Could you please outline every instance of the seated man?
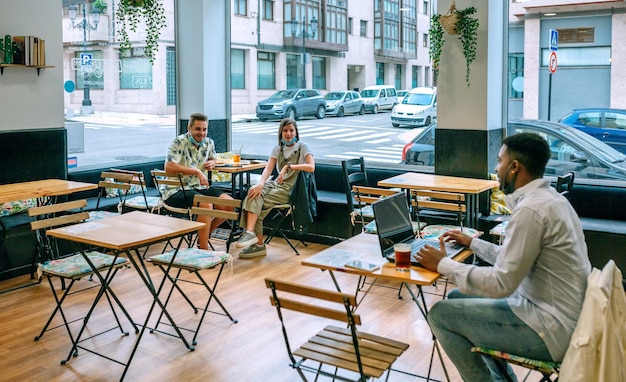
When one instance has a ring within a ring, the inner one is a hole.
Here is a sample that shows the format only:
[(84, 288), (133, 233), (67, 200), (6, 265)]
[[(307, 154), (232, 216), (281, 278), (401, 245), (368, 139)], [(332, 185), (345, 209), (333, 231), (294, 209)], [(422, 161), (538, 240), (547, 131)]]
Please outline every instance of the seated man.
[(491, 266), (479, 266), (461, 263), (445, 258), (445, 253), (428, 245), (415, 256), (425, 268), (448, 277), (459, 288), (450, 292), (447, 299), (437, 302), (429, 311), (428, 320), (433, 332), (458, 370), (464, 381), (498, 381), (505, 380), (495, 362), (500, 362), (503, 370), (507, 370), (511, 380), (518, 381), (508, 364), (471, 352), (472, 346), (481, 346), (533, 359), (561, 362), (564, 356), (581, 311), (591, 266), (580, 220), (568, 200), (551, 187), (549, 181), (542, 179), (550, 154), (548, 143), (537, 134), (523, 133), (504, 138), (498, 156), (496, 171), (508, 206), (512, 211), (502, 246), (466, 236), (459, 231), (445, 232), (440, 239), (442, 248), (444, 241), (452, 240), (470, 249)]
[[(230, 195), (210, 186), (208, 177), (216, 164), (216, 155), (214, 141), (207, 137), (208, 117), (201, 113), (195, 113), (190, 116), (188, 127), (188, 132), (175, 138), (169, 148), (165, 163), (164, 170), (169, 173), (179, 173), (183, 174), (184, 193), (180, 188), (166, 186), (162, 192), (165, 202), (172, 207), (183, 208), (189, 208), (196, 194), (233, 199)], [(198, 242), (201, 249), (209, 249), (209, 234), (222, 223), (223, 219), (212, 219), (207, 216), (198, 216), (198, 221), (207, 223), (206, 227), (198, 231)], [(210, 204), (202, 203), (200, 207), (211, 208)]]
[[(236, 243), (236, 247), (245, 249), (240, 252), (239, 258), (251, 258), (266, 255), (266, 249), (262, 238), (263, 228), (263, 220), (275, 206), (289, 203), (290, 192), (297, 179), (298, 171), (315, 172), (315, 163), (313, 155), (306, 143), (299, 142), (299, 135), (296, 120), (286, 118), (281, 121), (278, 130), (278, 145), (273, 148), (268, 161), (263, 171), (260, 182), (251, 188), (243, 202), (242, 207), (244, 211), (241, 226), (247, 230)], [(279, 174), (275, 181), (268, 181), (275, 167)]]

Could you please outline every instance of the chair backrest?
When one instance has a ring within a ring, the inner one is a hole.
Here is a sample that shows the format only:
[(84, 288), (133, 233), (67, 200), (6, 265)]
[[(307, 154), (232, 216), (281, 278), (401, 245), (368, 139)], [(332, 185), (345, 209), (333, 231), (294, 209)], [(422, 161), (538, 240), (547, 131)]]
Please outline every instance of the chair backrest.
[[(209, 216), (215, 218), (238, 222), (241, 216), (241, 209), (242, 201), (238, 199), (230, 199), (211, 196), (199, 195), (195, 195), (193, 201), (193, 206), (190, 212), (194, 215), (200, 215)], [(200, 207), (200, 203), (207, 203), (212, 205), (212, 208), (208, 208)], [(216, 206), (221, 206), (228, 207), (233, 210), (225, 210), (217, 209)]]
[(363, 157), (353, 159), (345, 160), (341, 161), (344, 177), (344, 186), (349, 212), (353, 212), (355, 201), (352, 186), (355, 185), (367, 186), (368, 182), (367, 174)]
[[(162, 202), (165, 209), (176, 214), (191, 215), (191, 210), (186, 208), (184, 209), (170, 206), (165, 202), (161, 188), (161, 186), (168, 186), (177, 187), (184, 191), (184, 185), (181, 173), (169, 173), (163, 170), (153, 169), (151, 172), (151, 176), (153, 180), (154, 185), (158, 190), (161, 197)], [(191, 206), (193, 201), (191, 199), (187, 200), (187, 205)], [(185, 198), (187, 198), (187, 194), (184, 192)]]
[(100, 205), (100, 201), (102, 197), (118, 197), (123, 208), (128, 193), (131, 188), (131, 183), (133, 176), (133, 174), (117, 172), (109, 170), (101, 172), (100, 179), (98, 184), (99, 188), (98, 201), (97, 199), (96, 209), (98, 209)]
[(353, 185), (352, 187), (352, 191), (354, 195), (354, 198), (360, 207), (371, 204), (375, 202), (384, 197), (388, 197), (396, 194), (400, 191), (397, 190), (374, 187)]
[(573, 188), (575, 174), (574, 172), (570, 172), (566, 174), (557, 177), (557, 182), (555, 187), (557, 191), (562, 195), (569, 199), (571, 195), (570, 195)]
[[(426, 211), (445, 212), (452, 213), (458, 225), (463, 227), (463, 216), (466, 212), (465, 195), (461, 193), (456, 193), (425, 190), (411, 190), (411, 203), (418, 222), (421, 222), (420, 214)], [(445, 215), (440, 217), (446, 219)]]
[[(270, 301), (278, 310), (285, 309), (327, 318), (350, 324), (361, 325), (361, 320), (360, 315), (353, 313), (353, 308), (356, 307), (356, 300), (355, 296), (347, 294), (278, 280), (265, 278), (266, 287), (271, 289)], [(341, 309), (331, 307), (327, 304), (323, 305), (321, 300), (342, 305)], [(284, 298), (279, 296), (279, 291), (292, 295), (294, 298)]]
[(129, 190), (126, 194), (128, 195), (133, 194), (141, 194), (147, 211), (149, 209), (149, 205), (147, 195), (146, 196), (147, 185), (143, 171), (134, 170), (130, 170), (111, 168), (110, 171), (115, 173), (131, 175), (132, 177), (129, 183), (131, 186)]

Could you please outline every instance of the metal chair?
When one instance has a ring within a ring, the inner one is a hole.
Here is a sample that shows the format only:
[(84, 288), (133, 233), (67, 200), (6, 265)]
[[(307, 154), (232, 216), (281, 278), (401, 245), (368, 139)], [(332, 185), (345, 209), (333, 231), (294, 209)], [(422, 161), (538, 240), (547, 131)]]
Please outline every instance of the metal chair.
[[(62, 305), (68, 296), (77, 293), (93, 288), (100, 288), (102, 283), (95, 283), (79, 290), (74, 291), (73, 287), (76, 282), (95, 273), (94, 268), (101, 273), (106, 273), (105, 277), (97, 277), (101, 282), (106, 283), (107, 287), (104, 292), (118, 327), (125, 336), (129, 333), (123, 329), (111, 299), (113, 299), (132, 325), (137, 329), (132, 320), (117, 298), (108, 287), (118, 270), (129, 263), (127, 259), (113, 256), (97, 251), (88, 251), (84, 253), (71, 253), (67, 255), (61, 255), (61, 248), (58, 241), (46, 235), (46, 231), (53, 228), (85, 221), (90, 217), (88, 212), (74, 212), (87, 206), (87, 201), (81, 200), (30, 208), (29, 215), (37, 219), (31, 223), (31, 228), (36, 234), (41, 253), (45, 254), (47, 261), (39, 265), (38, 272), (47, 279), (56, 303), (56, 306), (40, 333), (35, 338), (36, 342), (48, 331), (64, 326), (73, 344), (76, 344), (69, 324), (85, 319), (82, 317), (69, 321), (63, 309)], [(61, 315), (63, 324), (50, 328), (49, 327), (57, 313)], [(62, 294), (60, 298), (53, 282), (54, 278), (60, 278)], [(100, 333), (107, 332), (115, 328), (111, 328)], [(70, 283), (65, 287), (66, 280)]]
[[(214, 248), (210, 240), (212, 239), (216, 239), (224, 241), (226, 246), (226, 252), (230, 250), (230, 245), (234, 240), (242, 231), (239, 227), (242, 211), (242, 201), (238, 199), (229, 199), (217, 197), (200, 195), (195, 195), (193, 203), (198, 208), (200, 203), (207, 203), (212, 205), (213, 209), (203, 209), (203, 214), (214, 219), (224, 219), (226, 224), (228, 225), (228, 228), (217, 228), (213, 231), (209, 240), (212, 250)], [(222, 210), (215, 207), (217, 206), (222, 206), (231, 210)]]
[[(344, 192), (345, 192), (349, 215), (352, 226), (352, 236), (354, 236), (355, 222), (356, 218), (362, 217), (360, 209), (355, 209), (357, 202), (354, 197), (353, 190), (353, 186), (356, 185), (367, 186), (368, 182), (367, 174), (363, 157), (361, 157), (341, 161), (344, 177)], [(359, 219), (363, 223), (363, 219)]]
[[(410, 346), (405, 343), (363, 332), (358, 331), (356, 326), (361, 324), (361, 316), (354, 312), (357, 303), (354, 295), (332, 291), (266, 278), (266, 287), (271, 289), (270, 302), (276, 309), (279, 317), (291, 367), (297, 370), (303, 381), (307, 381), (304, 371), (319, 375), (331, 377), (335, 380), (350, 381), (365, 381), (371, 378), (379, 378), (386, 372), (388, 381), (392, 366), (396, 359)], [(327, 326), (295, 350), (291, 348), (284, 311), (287, 310), (299, 312), (343, 322), (348, 327)], [(323, 365), (331, 366), (331, 371), (324, 370)], [(282, 296), (291, 295), (292, 299)], [(339, 368), (344, 371), (339, 375)]]

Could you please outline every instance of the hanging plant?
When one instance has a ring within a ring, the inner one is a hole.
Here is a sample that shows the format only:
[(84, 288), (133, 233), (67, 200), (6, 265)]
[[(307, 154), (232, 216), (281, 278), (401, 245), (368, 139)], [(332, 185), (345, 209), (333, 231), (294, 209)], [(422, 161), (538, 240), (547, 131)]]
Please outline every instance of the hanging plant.
[(435, 73), (438, 73), (441, 52), (445, 41), (444, 36), (444, 31), (451, 35), (458, 35), (463, 49), (463, 53), (466, 61), (466, 81), (468, 88), (470, 84), (470, 64), (475, 60), (477, 44), (479, 21), (472, 16), (476, 11), (476, 7), (470, 7), (457, 11), (454, 0), (447, 14), (443, 15), (433, 15), (431, 18), (431, 24), (429, 32), (430, 40), (430, 48), (429, 52)]
[(154, 63), (155, 55), (158, 50), (158, 40), (162, 30), (166, 25), (165, 9), (161, 0), (120, 0), (115, 13), (116, 17), (117, 32), (120, 45), (120, 52), (132, 49), (128, 34), (128, 31), (137, 32), (141, 17), (145, 20), (146, 29), (145, 31), (146, 35), (144, 53), (149, 59), (152, 64)]

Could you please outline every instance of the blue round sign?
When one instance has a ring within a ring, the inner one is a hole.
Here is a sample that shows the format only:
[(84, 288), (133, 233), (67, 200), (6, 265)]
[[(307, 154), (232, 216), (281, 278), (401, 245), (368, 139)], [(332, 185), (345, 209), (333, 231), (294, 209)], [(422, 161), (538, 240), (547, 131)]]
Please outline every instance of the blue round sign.
[(70, 80), (69, 80), (64, 83), (64, 90), (69, 93), (70, 93), (74, 91), (76, 87), (74, 81)]

